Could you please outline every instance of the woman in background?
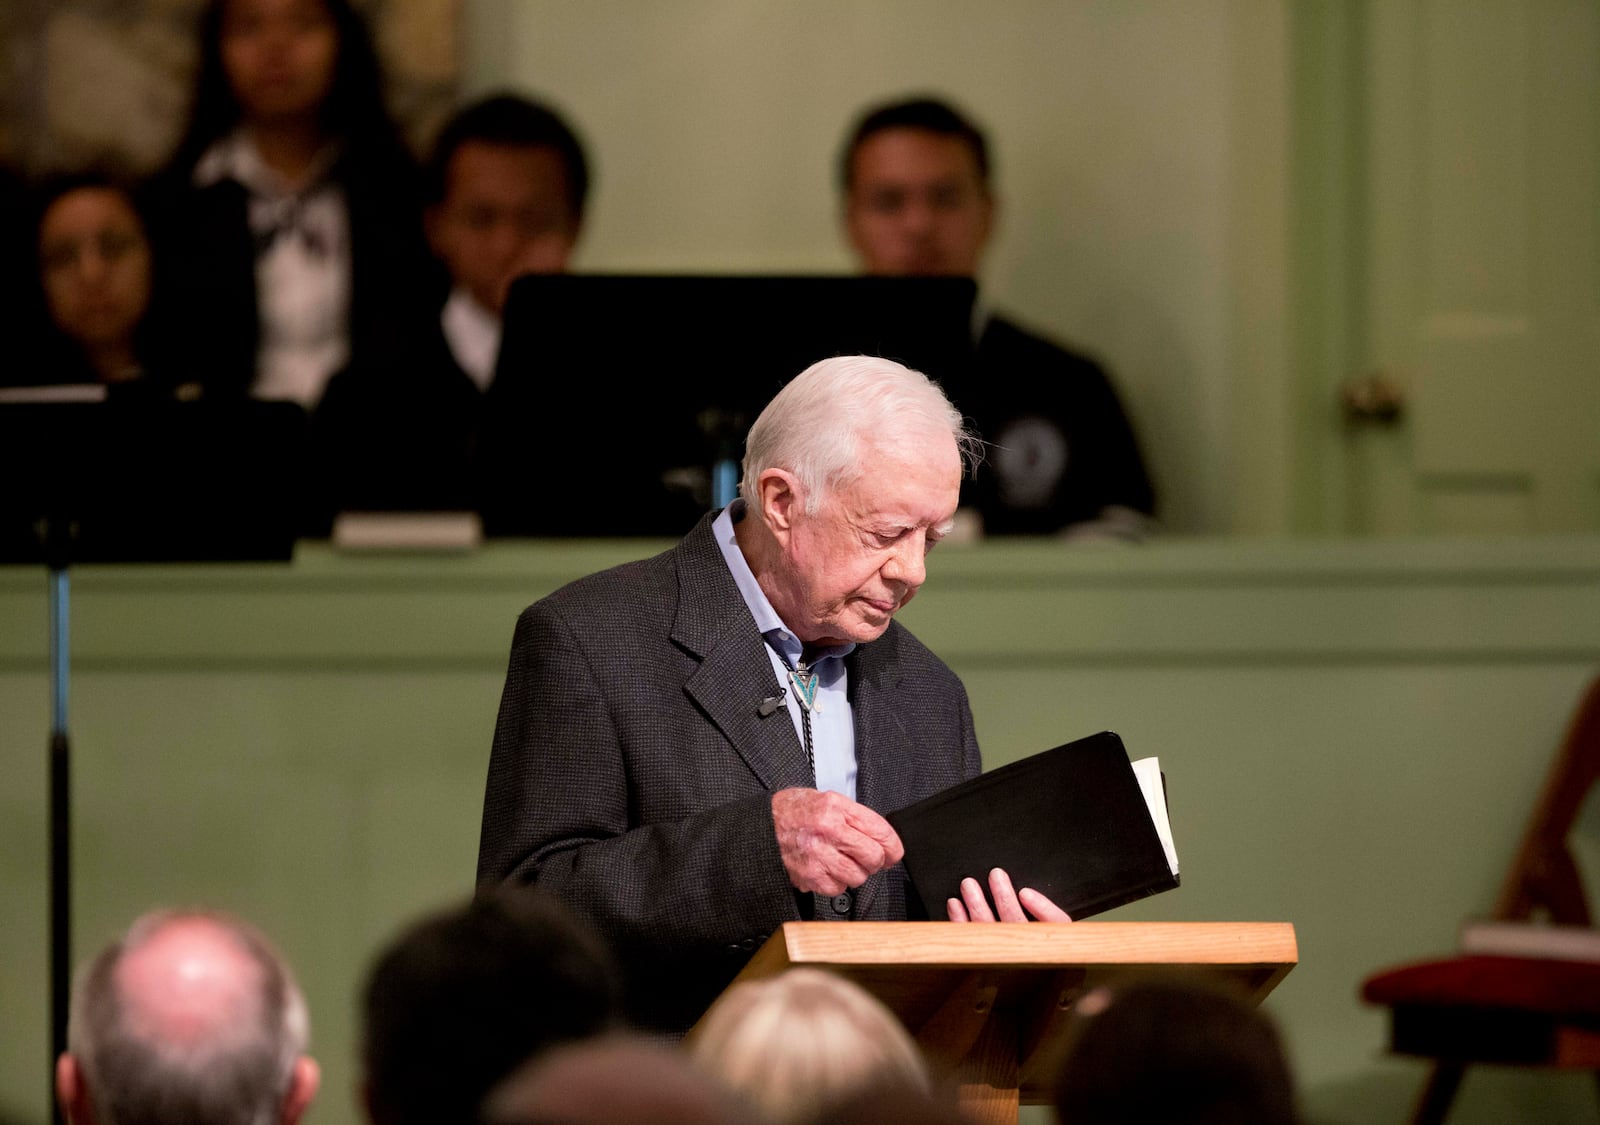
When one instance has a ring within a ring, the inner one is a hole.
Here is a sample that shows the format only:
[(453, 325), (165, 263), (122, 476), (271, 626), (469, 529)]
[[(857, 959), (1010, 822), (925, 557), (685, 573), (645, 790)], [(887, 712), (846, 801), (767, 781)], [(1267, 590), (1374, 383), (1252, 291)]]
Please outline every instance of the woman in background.
[(49, 181), (39, 195), (34, 245), (40, 301), (47, 315), (43, 342), (27, 370), (13, 372), (11, 382), (32, 384), (99, 383), (122, 389), (146, 383), (142, 329), (151, 296), (152, 254), (144, 224), (129, 192), (106, 175), (85, 172)]
[(431, 296), (414, 164), (384, 108), (378, 62), (363, 22), (347, 0), (211, 0), (200, 18), (200, 57), (190, 121), (171, 161), (149, 188), (150, 216), (158, 263), (152, 319), (160, 362), (180, 379), (198, 379), (210, 394), (293, 400), (312, 409), (335, 371), (392, 347)]

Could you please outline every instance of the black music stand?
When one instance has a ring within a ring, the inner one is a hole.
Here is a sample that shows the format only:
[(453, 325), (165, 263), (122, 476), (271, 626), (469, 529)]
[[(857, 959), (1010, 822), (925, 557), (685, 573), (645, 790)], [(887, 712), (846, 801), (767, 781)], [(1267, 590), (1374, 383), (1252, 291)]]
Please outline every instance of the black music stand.
[(480, 497), (486, 530), (490, 535), (679, 536), (708, 509), (728, 502), (747, 429), (777, 390), (811, 364), (830, 355), (867, 354), (897, 359), (939, 381), (965, 373), (973, 357), (972, 318), (977, 286), (970, 279), (791, 276), (550, 275), (521, 277), (510, 289), (496, 378), (489, 389), (480, 444)]
[(51, 1101), (57, 1121), (61, 1117), (53, 1080), (54, 1061), (65, 1047), (71, 968), (70, 740), (68, 732), (69, 568), (79, 563), (290, 560), (303, 507), (306, 414), (295, 404), (247, 401), (177, 402), (144, 395), (108, 398), (100, 387), (63, 387), (0, 391), (0, 563), (41, 564), (48, 568), (52, 722), (49, 742)]

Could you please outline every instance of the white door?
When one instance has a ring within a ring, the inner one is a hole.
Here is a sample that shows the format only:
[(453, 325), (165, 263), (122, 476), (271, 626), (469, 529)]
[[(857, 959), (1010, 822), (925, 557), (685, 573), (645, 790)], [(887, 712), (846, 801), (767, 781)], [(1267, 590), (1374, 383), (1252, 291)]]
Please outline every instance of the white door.
[[(1335, 264), (1335, 277), (1311, 299), (1344, 296), (1335, 317), (1348, 343), (1322, 353), (1338, 360), (1311, 374), (1312, 392), (1326, 403), (1341, 391), (1376, 375), (1378, 395), (1357, 399), (1371, 410), (1341, 419), (1337, 407), (1322, 416), (1339, 434), (1318, 443), (1327, 452), (1314, 489), (1326, 529), (1363, 534), (1527, 533), (1600, 530), (1600, 58), (1600, 5), (1593, 0), (1380, 0), (1339, 18), (1332, 44), (1316, 45), (1301, 28), (1297, 63), (1319, 50), (1324, 68), (1334, 58), (1336, 111), (1323, 113), (1319, 125), (1347, 143), (1327, 145), (1351, 188), (1342, 199), (1323, 197), (1328, 223), (1321, 252)], [(1380, 421), (1384, 389), (1400, 396), (1395, 420)]]

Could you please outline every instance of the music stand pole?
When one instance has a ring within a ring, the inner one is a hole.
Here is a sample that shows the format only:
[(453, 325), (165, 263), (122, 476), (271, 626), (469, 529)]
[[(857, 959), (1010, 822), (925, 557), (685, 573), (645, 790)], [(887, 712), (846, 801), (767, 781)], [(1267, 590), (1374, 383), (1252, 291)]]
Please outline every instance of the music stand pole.
[(52, 720), (49, 749), (50, 867), (50, 952), (51, 1030), (49, 1065), (52, 1114), (55, 1121), (65, 1120), (54, 1080), (55, 1061), (65, 1049), (70, 995), (71, 952), (70, 781), (70, 747), (67, 716), (69, 656), (68, 634), (69, 588), (66, 541), (71, 533), (54, 527), (47, 534), (47, 556), (49, 564), (49, 641), (51, 672)]

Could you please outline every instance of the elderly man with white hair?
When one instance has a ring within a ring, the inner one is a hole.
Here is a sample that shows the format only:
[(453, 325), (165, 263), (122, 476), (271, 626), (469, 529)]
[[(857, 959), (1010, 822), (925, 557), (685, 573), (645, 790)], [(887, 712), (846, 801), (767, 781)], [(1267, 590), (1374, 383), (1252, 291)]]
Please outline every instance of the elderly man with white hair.
[(143, 916), (81, 971), (71, 1001), (67, 1050), (57, 1061), (56, 1084), (59, 1103), (72, 1125), (158, 1125), (180, 1121), (196, 1125), (295, 1125), (319, 1088), (320, 1069), (306, 1054), (309, 1026), (305, 1001), (287, 965), (261, 933), (243, 921), (208, 911), (156, 911)]
[[(839, 357), (814, 364), (780, 391), (749, 431), (740, 500), (702, 521), (672, 551), (574, 582), (528, 608), (518, 621), (490, 762), (478, 866), (478, 884), (536, 883), (561, 897), (614, 944), (627, 974), (634, 1017), (645, 1027), (687, 1029), (775, 927), (789, 920), (904, 920), (908, 909), (902, 845), (883, 815), (978, 774), (979, 753), (966, 692), (954, 673), (892, 618), (924, 584), (927, 554), (950, 529), (973, 440), (941, 390), (924, 376), (883, 358)], [(1065, 919), (1047, 899), (992, 875), (993, 910), (975, 880), (944, 908), (953, 920)]]

